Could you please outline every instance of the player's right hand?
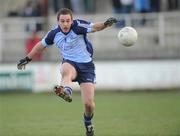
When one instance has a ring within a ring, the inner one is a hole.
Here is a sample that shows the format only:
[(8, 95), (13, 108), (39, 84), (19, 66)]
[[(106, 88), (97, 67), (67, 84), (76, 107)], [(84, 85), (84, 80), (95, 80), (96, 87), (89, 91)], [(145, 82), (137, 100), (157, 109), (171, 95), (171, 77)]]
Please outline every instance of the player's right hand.
[(22, 59), (21, 59), (17, 65), (17, 67), (20, 71), (21, 70), (25, 69), (26, 64), (27, 64), (33, 59), (28, 58), (30, 57), (26, 57)]

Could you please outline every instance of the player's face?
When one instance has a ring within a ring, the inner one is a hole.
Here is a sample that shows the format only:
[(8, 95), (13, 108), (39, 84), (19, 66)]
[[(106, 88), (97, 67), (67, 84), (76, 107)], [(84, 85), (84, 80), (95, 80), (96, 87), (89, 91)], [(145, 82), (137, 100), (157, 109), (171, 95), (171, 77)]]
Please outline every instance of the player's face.
[(70, 32), (69, 31), (71, 27), (71, 23), (72, 25), (73, 21), (70, 15), (68, 14), (66, 15), (60, 15), (58, 23), (59, 23), (60, 27), (64, 33)]

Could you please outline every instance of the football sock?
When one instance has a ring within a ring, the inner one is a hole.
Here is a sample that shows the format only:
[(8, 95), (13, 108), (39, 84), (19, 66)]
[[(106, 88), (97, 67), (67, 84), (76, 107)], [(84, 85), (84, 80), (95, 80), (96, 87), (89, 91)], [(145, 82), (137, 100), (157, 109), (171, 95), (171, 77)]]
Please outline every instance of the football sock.
[(64, 91), (70, 95), (72, 95), (72, 89), (70, 87), (66, 86), (64, 87)]
[(89, 117), (87, 117), (84, 113), (84, 122), (85, 126), (88, 126), (92, 124), (91, 119), (93, 118), (93, 114)]

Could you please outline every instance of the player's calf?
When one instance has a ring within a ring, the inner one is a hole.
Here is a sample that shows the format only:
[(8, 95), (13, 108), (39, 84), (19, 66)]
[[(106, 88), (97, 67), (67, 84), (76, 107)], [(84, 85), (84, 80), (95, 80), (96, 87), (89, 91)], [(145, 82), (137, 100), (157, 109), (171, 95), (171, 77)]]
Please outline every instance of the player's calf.
[(65, 87), (56, 85), (54, 88), (54, 92), (55, 92), (57, 96), (61, 97), (63, 99), (68, 102), (72, 102), (72, 95), (71, 97), (72, 93), (72, 89), (69, 87)]

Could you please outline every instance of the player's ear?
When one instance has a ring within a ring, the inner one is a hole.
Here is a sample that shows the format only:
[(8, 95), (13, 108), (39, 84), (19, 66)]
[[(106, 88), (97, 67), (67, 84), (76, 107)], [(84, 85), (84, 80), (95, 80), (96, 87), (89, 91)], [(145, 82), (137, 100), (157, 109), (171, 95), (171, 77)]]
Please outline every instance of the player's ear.
[(71, 19), (71, 23), (73, 26), (74, 22), (73, 19)]

